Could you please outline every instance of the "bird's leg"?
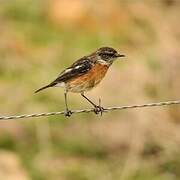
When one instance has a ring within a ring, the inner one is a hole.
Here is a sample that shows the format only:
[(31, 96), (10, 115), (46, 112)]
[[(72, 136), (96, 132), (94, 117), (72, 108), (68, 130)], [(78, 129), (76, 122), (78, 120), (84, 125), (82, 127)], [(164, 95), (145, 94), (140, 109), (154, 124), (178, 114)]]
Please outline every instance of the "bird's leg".
[(65, 100), (65, 104), (66, 108), (65, 112), (65, 116), (70, 117), (72, 114), (73, 113), (69, 110), (67, 100), (67, 92), (64, 93)]
[(85, 98), (90, 104), (94, 106), (94, 110), (95, 114), (98, 114), (100, 112), (102, 116), (102, 112), (104, 111), (104, 109), (101, 105), (101, 101), (99, 98), (99, 105), (97, 105), (94, 103), (88, 98), (83, 94), (85, 93), (81, 93), (81, 96)]

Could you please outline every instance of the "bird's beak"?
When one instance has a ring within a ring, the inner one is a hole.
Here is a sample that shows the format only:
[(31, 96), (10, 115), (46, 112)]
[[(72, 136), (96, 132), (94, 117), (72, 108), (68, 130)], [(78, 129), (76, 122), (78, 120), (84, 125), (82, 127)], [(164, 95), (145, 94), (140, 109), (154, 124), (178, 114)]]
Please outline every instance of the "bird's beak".
[(125, 55), (118, 53), (116, 53), (116, 57), (125, 57)]

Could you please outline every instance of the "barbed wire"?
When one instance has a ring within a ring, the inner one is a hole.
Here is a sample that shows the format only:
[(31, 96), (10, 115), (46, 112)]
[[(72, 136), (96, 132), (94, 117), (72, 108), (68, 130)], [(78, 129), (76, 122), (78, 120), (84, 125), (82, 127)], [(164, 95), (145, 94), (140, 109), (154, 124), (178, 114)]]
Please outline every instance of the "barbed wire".
[[(153, 103), (144, 104), (132, 105), (123, 106), (111, 107), (105, 108), (104, 107), (103, 112), (105, 112), (111, 111), (118, 110), (133, 109), (149, 107), (167, 106), (172, 105), (176, 105), (180, 104), (180, 100), (175, 100), (173, 101), (168, 101)], [(0, 116), (0, 120), (12, 120), (26, 118), (44, 117), (48, 116), (63, 115), (64, 115), (65, 111), (61, 111), (59, 112), (54, 112), (42, 113), (28, 114), (13, 116)], [(94, 109), (83, 109), (81, 110), (71, 110), (72, 114), (79, 113), (87, 113), (94, 112)]]

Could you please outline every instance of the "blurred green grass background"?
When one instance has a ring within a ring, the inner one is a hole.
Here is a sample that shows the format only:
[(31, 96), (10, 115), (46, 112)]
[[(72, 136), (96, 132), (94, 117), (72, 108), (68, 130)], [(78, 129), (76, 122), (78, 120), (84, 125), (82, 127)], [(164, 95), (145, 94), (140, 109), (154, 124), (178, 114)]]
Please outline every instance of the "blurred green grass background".
[[(100, 96), (104, 107), (108, 106), (130, 104), (177, 99), (179, 98), (180, 80), (180, 28), (179, 24), (180, 10), (180, 4), (178, 0), (161, 0), (155, 1), (125, 0), (100, 1), (66, 0), (1, 0), (0, 5), (0, 106), (0, 115), (8, 115), (52, 111), (59, 111), (64, 109), (64, 103), (63, 90), (58, 88), (50, 89), (34, 96), (35, 90), (51, 81), (62, 70), (78, 58), (90, 53), (101, 46), (111, 46), (126, 54), (126, 61), (116, 61), (103, 81), (98, 87), (87, 95), (97, 102)], [(74, 115), (68, 119), (61, 116), (24, 120), (0, 122), (0, 179), (28, 179), (43, 180), (47, 179), (74, 180), (112, 180), (116, 179), (129, 180), (168, 180), (180, 178), (180, 155), (179, 151), (180, 145), (180, 113), (178, 105), (172, 107), (136, 110), (106, 113), (101, 117), (90, 114)], [(78, 94), (70, 94), (69, 101), (70, 107), (74, 109), (90, 107)]]

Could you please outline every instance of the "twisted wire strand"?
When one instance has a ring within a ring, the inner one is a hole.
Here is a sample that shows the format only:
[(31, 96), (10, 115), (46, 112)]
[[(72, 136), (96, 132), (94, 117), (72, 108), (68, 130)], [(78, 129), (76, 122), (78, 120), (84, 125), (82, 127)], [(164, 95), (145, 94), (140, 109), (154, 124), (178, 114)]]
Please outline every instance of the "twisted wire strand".
[[(111, 107), (105, 108), (104, 107), (103, 112), (105, 112), (111, 111), (118, 110), (133, 109), (149, 107), (167, 106), (172, 105), (176, 105), (180, 104), (180, 100), (176, 100), (172, 101), (168, 101), (153, 103), (144, 104), (136, 105), (131, 105), (123, 106)], [(0, 116), (0, 120), (12, 120), (26, 118), (44, 117), (49, 116), (61, 115), (63, 114), (64, 116), (65, 111), (61, 111), (59, 112), (54, 112), (42, 113), (28, 114), (13, 116)], [(79, 113), (87, 113), (94, 112), (94, 109), (83, 109), (81, 110), (71, 110), (72, 114)]]

